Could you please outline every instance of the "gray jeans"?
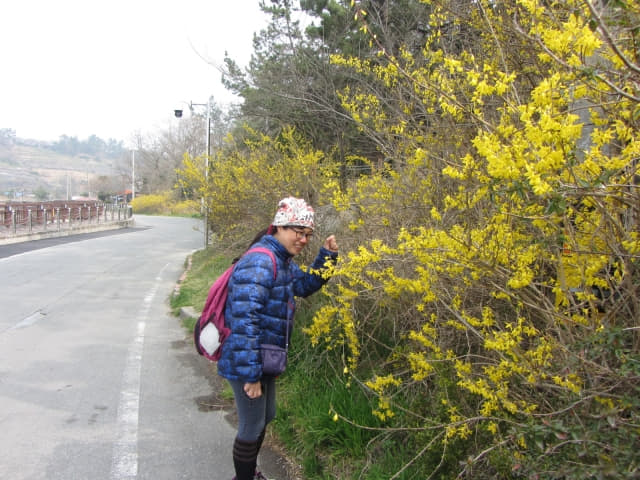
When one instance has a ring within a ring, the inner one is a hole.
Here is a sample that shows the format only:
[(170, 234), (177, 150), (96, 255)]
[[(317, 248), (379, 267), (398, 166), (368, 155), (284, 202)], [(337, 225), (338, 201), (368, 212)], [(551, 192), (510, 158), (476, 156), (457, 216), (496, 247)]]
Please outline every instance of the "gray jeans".
[(238, 429), (237, 438), (242, 441), (249, 443), (257, 441), (265, 427), (269, 423), (275, 418), (276, 412), (276, 378), (267, 376), (261, 379), (262, 394), (259, 398), (252, 399), (248, 397), (244, 390), (245, 381), (228, 380), (233, 390), (238, 414)]

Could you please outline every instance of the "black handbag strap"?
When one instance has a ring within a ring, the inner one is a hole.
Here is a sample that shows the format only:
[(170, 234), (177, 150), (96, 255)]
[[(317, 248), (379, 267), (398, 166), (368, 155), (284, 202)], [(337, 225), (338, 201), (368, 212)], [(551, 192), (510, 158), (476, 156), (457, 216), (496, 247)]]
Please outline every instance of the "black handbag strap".
[(289, 327), (293, 328), (293, 318), (294, 304), (292, 300), (290, 299), (287, 304), (287, 316), (285, 330), (285, 349), (288, 353), (289, 341)]

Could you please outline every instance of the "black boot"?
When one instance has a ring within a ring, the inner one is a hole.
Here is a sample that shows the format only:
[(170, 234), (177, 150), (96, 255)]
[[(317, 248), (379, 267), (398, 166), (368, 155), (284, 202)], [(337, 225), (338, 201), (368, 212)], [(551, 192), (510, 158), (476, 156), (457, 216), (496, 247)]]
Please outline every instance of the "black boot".
[(259, 453), (265, 437), (266, 427), (262, 430), (262, 431), (257, 441), (257, 452)]
[(264, 428), (260, 434), (256, 443), (257, 447), (256, 448), (256, 470), (254, 476), (254, 480), (266, 479), (262, 474), (262, 473), (257, 470), (257, 458), (259, 454), (262, 445), (265, 437), (265, 433), (266, 427)]
[(253, 480), (255, 472), (258, 450), (258, 442), (244, 442), (236, 438), (233, 447), (233, 459), (237, 480)]

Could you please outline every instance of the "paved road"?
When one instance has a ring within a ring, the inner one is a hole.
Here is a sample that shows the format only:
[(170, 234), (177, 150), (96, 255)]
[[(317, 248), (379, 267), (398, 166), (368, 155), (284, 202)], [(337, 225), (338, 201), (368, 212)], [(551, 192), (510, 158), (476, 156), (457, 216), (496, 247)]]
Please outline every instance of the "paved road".
[(189, 252), (201, 248), (202, 236), (194, 220), (136, 216), (136, 227), (97, 237), (69, 239), (36, 248), (9, 246), (0, 247), (0, 479), (15, 480), (192, 479), (229, 479), (233, 476), (230, 444), (235, 433), (222, 410), (199, 408), (199, 400), (211, 395), (216, 382), (208, 364), (195, 354), (189, 339), (177, 320), (169, 314), (167, 299), (184, 268), (184, 261)]

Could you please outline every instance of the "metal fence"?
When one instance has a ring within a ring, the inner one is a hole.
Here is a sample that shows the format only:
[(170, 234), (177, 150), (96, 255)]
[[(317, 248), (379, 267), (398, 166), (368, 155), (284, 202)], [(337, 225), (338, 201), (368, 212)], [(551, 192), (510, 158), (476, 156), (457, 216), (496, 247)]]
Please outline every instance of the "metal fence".
[(18, 202), (0, 203), (0, 231), (4, 234), (31, 233), (37, 231), (57, 230), (70, 229), (91, 224), (97, 224), (125, 220), (131, 217), (132, 213), (130, 206), (123, 204), (108, 204), (103, 202), (75, 200), (76, 201), (58, 201), (31, 203), (27, 202)]

